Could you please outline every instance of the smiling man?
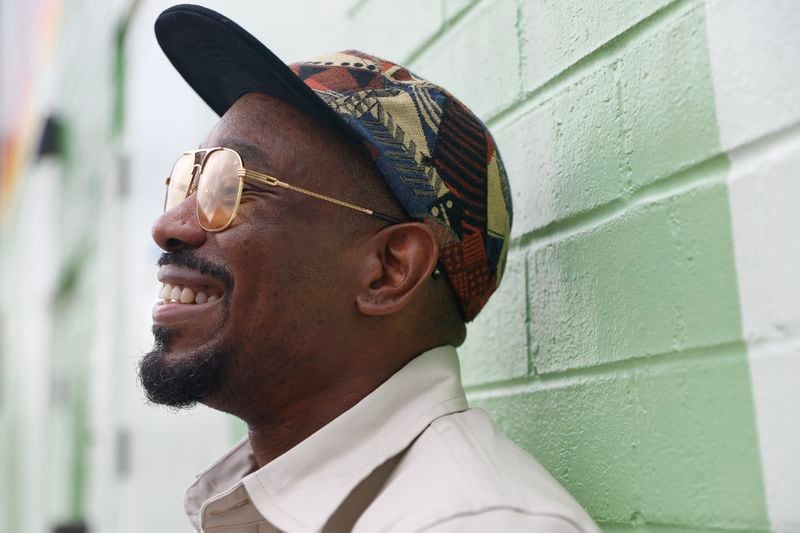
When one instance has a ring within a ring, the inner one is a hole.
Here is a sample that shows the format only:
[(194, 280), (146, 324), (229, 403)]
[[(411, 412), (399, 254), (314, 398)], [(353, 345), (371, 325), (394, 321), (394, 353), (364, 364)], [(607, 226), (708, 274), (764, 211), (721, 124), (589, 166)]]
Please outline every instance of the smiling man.
[(242, 418), (250, 435), (199, 476), (185, 497), (186, 512), (196, 530), (220, 532), (309, 531), (597, 531), (591, 519), (540, 465), (499, 433), (486, 412), (468, 407), (460, 381), (456, 349), (465, 340), (465, 323), (477, 314), (500, 282), (509, 241), (511, 205), (505, 171), (486, 126), (447, 91), (388, 61), (350, 50), (288, 67), (243, 29), (215, 12), (196, 6), (177, 6), (162, 13), (155, 26), (159, 43), (179, 72), (222, 118), (197, 149), (180, 154), (168, 179), (165, 210), (153, 226), (153, 238), (163, 250), (158, 277), (163, 285), (153, 316), (156, 345), (140, 364), (140, 379), (151, 401), (180, 408), (202, 403)]

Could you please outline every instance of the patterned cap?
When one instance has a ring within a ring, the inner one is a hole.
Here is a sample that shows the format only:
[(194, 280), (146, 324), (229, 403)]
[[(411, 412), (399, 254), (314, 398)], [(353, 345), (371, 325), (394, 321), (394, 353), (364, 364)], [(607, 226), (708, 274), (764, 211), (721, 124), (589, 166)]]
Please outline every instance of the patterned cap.
[(181, 5), (166, 10), (156, 21), (156, 33), (161, 47), (184, 78), (220, 116), (242, 95), (252, 91), (273, 95), (334, 125), (349, 137), (361, 141), (409, 217), (427, 224), (433, 231), (439, 247), (439, 263), (458, 298), (464, 320), (473, 320), (501, 281), (509, 244), (512, 208), (506, 173), (493, 139), (485, 125), (466, 106), (442, 88), (389, 61), (351, 50), (287, 66), (251, 35), (221, 14), (198, 6)]

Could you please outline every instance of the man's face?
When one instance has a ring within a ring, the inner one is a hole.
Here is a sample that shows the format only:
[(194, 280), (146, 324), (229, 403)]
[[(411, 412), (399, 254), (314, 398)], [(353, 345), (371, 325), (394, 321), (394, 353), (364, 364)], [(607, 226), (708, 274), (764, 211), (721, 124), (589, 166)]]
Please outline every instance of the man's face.
[[(335, 371), (335, 363), (327, 358), (325, 346), (335, 342), (343, 323), (354, 313), (352, 283), (346, 275), (354, 266), (347, 250), (354, 236), (341, 229), (341, 217), (351, 216), (346, 210), (282, 188), (244, 192), (236, 221), (225, 231), (209, 234), (199, 227), (195, 214), (195, 194), (159, 217), (153, 228), (153, 238), (164, 251), (158, 279), (188, 296), (204, 293), (199, 302), (158, 304), (154, 308), (155, 347), (140, 363), (140, 377), (150, 400), (183, 408), (199, 401), (224, 410), (248, 409), (246, 404), (269, 393), (271, 401), (279, 402), (292, 395), (322, 387), (326, 377)], [(335, 196), (346, 169), (341, 163), (341, 147), (332, 134), (319, 128), (313, 121), (282, 102), (262, 95), (249, 94), (237, 101), (210, 133), (203, 147), (226, 146), (239, 152), (246, 168), (266, 173), (288, 182)]]

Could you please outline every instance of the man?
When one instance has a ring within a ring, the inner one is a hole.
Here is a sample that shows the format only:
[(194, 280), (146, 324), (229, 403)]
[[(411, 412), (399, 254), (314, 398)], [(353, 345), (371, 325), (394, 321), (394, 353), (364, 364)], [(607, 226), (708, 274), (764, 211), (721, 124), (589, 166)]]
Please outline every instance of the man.
[(249, 425), (249, 436), (201, 475), (187, 492), (185, 507), (196, 530), (220, 532), (311, 531), (597, 531), (591, 519), (542, 467), (499, 433), (486, 413), (466, 406), (455, 347), (465, 340), (465, 323), (477, 314), (501, 279), (510, 234), (511, 204), (504, 170), (490, 134), (479, 120), (446, 91), (385, 60), (352, 51), (287, 67), (251, 35), (216, 12), (195, 6), (177, 6), (162, 13), (155, 26), (160, 44), (179, 72), (222, 118), (197, 149), (179, 156), (168, 181), (165, 210), (153, 227), (153, 238), (164, 251), (158, 276), (163, 286), (153, 313), (156, 347), (140, 363), (141, 380), (151, 401), (184, 408), (198, 401), (241, 418)]

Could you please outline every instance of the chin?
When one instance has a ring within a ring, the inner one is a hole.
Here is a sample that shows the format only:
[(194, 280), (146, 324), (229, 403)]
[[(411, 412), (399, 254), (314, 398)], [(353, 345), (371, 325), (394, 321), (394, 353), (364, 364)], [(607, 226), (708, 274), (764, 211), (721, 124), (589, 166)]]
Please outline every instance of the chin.
[(215, 397), (226, 380), (231, 353), (222, 345), (211, 345), (178, 354), (169, 350), (173, 334), (169, 328), (153, 327), (155, 341), (153, 349), (141, 358), (138, 370), (139, 380), (147, 398), (152, 403), (180, 409), (192, 407), (199, 402), (211, 405)]

